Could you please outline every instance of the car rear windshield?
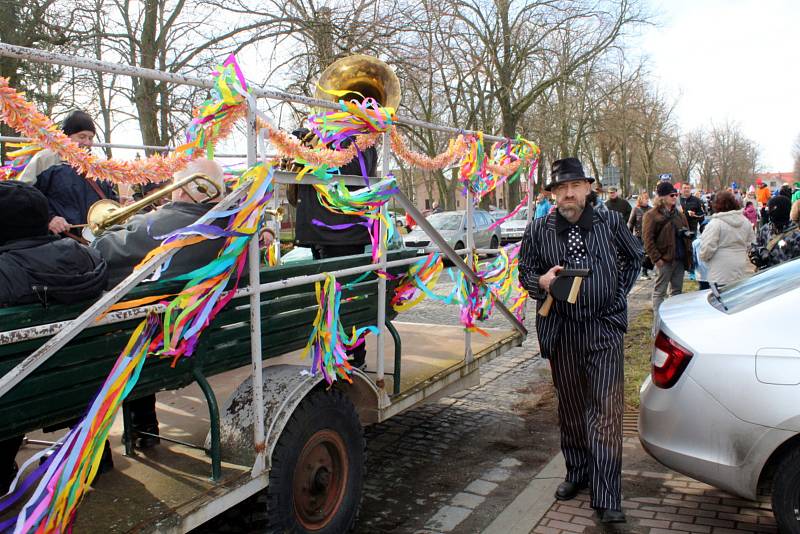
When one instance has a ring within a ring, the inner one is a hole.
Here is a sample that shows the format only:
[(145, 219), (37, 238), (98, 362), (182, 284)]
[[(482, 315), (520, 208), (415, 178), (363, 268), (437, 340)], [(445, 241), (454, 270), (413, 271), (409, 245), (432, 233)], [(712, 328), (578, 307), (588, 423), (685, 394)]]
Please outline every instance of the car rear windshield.
[(432, 226), (438, 230), (460, 230), (462, 227), (462, 215), (458, 213), (439, 213), (428, 216), (428, 221)]
[(727, 313), (735, 313), (800, 287), (800, 258), (799, 258), (757, 273), (750, 277), (735, 283), (728, 285), (720, 290), (720, 299), (715, 298), (713, 293), (709, 293), (709, 302), (718, 309)]

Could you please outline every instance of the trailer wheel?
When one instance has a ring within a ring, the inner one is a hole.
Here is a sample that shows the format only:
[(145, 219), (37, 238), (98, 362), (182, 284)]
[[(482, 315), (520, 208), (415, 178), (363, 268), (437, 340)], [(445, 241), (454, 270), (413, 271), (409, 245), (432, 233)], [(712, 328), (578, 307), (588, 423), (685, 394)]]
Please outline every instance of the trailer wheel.
[(354, 526), (361, 503), (363, 481), (365, 439), (354, 405), (340, 390), (314, 390), (300, 404), (294, 412), (279, 439), (273, 454), (267, 494), (267, 533), (307, 533), (330, 534), (347, 532)]

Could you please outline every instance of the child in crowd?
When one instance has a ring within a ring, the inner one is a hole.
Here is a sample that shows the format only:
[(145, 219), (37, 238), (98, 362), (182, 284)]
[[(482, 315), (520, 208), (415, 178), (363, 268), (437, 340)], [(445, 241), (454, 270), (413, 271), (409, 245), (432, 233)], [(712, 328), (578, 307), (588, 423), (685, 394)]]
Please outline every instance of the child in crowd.
[(743, 213), (744, 216), (750, 221), (751, 225), (755, 228), (757, 224), (758, 220), (758, 214), (754, 205), (753, 202), (748, 200), (746, 203)]

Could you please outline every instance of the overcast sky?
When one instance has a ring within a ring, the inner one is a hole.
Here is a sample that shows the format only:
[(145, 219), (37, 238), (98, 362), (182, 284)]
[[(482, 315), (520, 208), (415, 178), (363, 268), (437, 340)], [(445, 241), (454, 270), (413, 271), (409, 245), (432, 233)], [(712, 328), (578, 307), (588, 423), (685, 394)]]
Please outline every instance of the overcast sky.
[(739, 123), (744, 133), (760, 146), (760, 164), (764, 171), (792, 171), (791, 145), (800, 132), (800, 47), (798, 36), (800, 32), (800, 0), (648, 0), (658, 25), (644, 31), (640, 38), (643, 52), (649, 56), (651, 70), (661, 89), (678, 101), (676, 111), (680, 125), (686, 130), (729, 119)]

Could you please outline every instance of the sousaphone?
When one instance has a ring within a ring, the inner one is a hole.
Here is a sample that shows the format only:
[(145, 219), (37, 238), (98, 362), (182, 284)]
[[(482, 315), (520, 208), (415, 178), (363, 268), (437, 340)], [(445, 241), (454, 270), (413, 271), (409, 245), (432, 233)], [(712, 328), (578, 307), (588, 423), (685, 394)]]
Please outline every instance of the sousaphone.
[[(367, 98), (373, 98), (382, 106), (397, 109), (401, 100), (401, 94), (400, 81), (392, 68), (380, 59), (365, 55), (354, 55), (337, 60), (325, 69), (318, 80), (315, 96), (317, 99), (335, 102), (342, 100), (349, 101), (353, 99), (360, 100)], [(324, 90), (333, 91), (348, 91), (343, 96), (328, 93)]]

